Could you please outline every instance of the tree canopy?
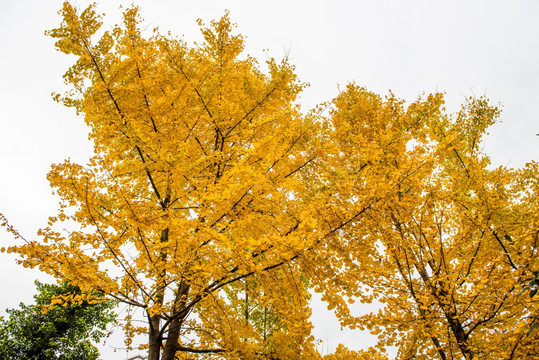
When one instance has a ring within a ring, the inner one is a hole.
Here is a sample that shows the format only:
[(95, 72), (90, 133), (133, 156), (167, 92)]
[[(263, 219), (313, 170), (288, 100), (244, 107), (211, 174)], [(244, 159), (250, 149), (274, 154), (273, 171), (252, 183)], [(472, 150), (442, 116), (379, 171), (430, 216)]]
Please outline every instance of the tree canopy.
[(397, 346), (399, 358), (406, 359), (421, 356), (444, 359), (461, 358), (498, 358), (505, 359), (537, 357), (537, 333), (527, 337), (529, 326), (536, 323), (537, 305), (530, 297), (519, 296), (522, 284), (538, 265), (537, 249), (539, 232), (537, 210), (539, 173), (537, 163), (530, 163), (524, 169), (493, 168), (487, 156), (481, 152), (481, 138), (500, 112), (484, 99), (469, 98), (456, 115), (450, 116), (443, 113), (443, 99), (439, 93), (404, 108), (402, 101), (390, 96), (385, 99), (362, 88), (351, 85), (335, 99), (331, 120), (334, 125), (338, 150), (343, 162), (336, 169), (344, 173), (336, 183), (340, 187), (338, 207), (346, 211), (368, 194), (381, 199), (364, 216), (338, 234), (337, 244), (350, 259), (341, 273), (343, 282), (357, 284), (356, 295), (362, 301), (378, 300), (383, 306), (380, 312), (356, 318), (348, 316), (351, 325), (368, 329), (379, 336), (379, 347)]
[[(344, 326), (368, 329), (380, 338), (370, 357), (384, 359), (387, 346), (397, 347), (398, 358), (518, 358), (536, 356), (537, 334), (526, 335), (529, 327), (537, 323), (535, 298), (518, 296), (522, 284), (537, 268), (539, 166), (534, 162), (521, 169), (493, 168), (481, 148), (481, 139), (500, 112), (485, 99), (469, 98), (457, 114), (446, 114), (442, 93), (429, 94), (409, 104), (390, 93), (385, 98), (352, 83), (324, 106), (304, 114), (296, 103), (303, 86), (288, 60), (268, 59), (263, 70), (255, 59), (243, 53), (244, 39), (235, 33), (228, 14), (206, 26), (199, 20), (204, 42), (193, 45), (158, 32), (145, 38), (140, 29), (141, 20), (137, 6), (124, 10), (124, 22), (109, 31), (101, 31), (101, 17), (92, 6), (81, 12), (65, 1), (61, 26), (46, 33), (55, 39), (57, 49), (77, 59), (63, 77), (72, 90), (54, 98), (84, 116), (96, 154), (84, 166), (68, 161), (54, 165), (47, 178), (61, 201), (59, 211), (39, 233), (40, 240), (26, 241), (4, 220), (4, 225), (22, 242), (7, 249), (21, 254), (21, 262), (88, 291), (96, 291), (145, 313), (147, 325), (135, 325), (129, 313), (125, 319), (126, 343), (130, 347), (133, 334), (147, 333), (149, 359), (218, 358), (239, 359), (320, 359), (311, 331), (309, 299), (311, 290), (319, 292)], [(350, 312), (349, 302), (380, 302), (381, 311), (359, 317)], [(368, 358), (368, 353), (341, 348), (326, 359)], [(65, 222), (70, 231), (59, 231)]]
[(103, 294), (95, 293), (89, 296), (86, 301), (71, 302), (67, 300), (74, 295), (83, 295), (79, 288), (69, 284), (51, 285), (36, 282), (38, 292), (35, 296), (35, 305), (20, 304), (20, 309), (7, 309), (9, 319), (0, 318), (0, 358), (7, 360), (23, 359), (32, 360), (51, 360), (55, 359), (68, 360), (97, 360), (99, 352), (95, 344), (106, 335), (105, 331), (108, 324), (116, 318), (112, 310), (114, 303), (109, 300), (103, 299)]
[[(301, 251), (312, 244), (312, 224), (308, 223), (302, 193), (304, 173), (315, 156), (318, 124), (310, 117), (302, 115), (294, 101), (302, 87), (287, 61), (267, 61), (267, 72), (262, 72), (252, 57), (239, 58), (243, 47), (243, 37), (233, 34), (228, 14), (206, 27), (201, 24), (204, 41), (200, 46), (190, 47), (184, 42), (157, 34), (148, 39), (143, 38), (138, 26), (140, 20), (137, 7), (126, 10), (123, 25), (105, 33), (94, 43), (94, 36), (102, 23), (93, 6), (80, 13), (67, 2), (61, 11), (63, 18), (62, 26), (47, 33), (55, 39), (58, 50), (77, 56), (77, 60), (64, 77), (74, 92), (56, 98), (85, 116), (95, 148), (95, 156), (84, 166), (67, 161), (53, 166), (48, 178), (62, 201), (60, 211), (41, 232), (43, 242), (30, 242), (16, 250), (24, 254), (24, 264), (38, 267), (51, 275), (67, 279), (82, 288), (99, 291), (146, 312), (149, 329), (133, 325), (127, 317), (127, 345), (134, 333), (149, 332), (149, 359), (172, 359), (178, 351), (252, 357), (271, 352), (310, 351), (307, 294), (298, 264), (293, 261)], [(240, 309), (229, 290), (246, 292), (252, 304), (269, 308), (280, 320), (280, 331), (265, 339)], [(64, 221), (79, 224), (81, 229), (64, 234), (55, 230), (55, 225)]]

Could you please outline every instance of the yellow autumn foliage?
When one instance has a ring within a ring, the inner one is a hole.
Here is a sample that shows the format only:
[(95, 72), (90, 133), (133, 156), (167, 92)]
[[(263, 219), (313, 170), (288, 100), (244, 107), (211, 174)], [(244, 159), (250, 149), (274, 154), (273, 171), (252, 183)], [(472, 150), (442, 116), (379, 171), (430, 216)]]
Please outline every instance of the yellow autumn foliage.
[[(18, 241), (5, 251), (20, 253), (22, 265), (36, 268), (87, 291), (97, 291), (144, 313), (147, 327), (134, 326), (131, 312), (125, 317), (126, 345), (138, 333), (147, 332), (149, 359), (387, 359), (386, 349), (396, 349), (397, 359), (509, 359), (538, 357), (538, 332), (526, 333), (537, 321), (537, 299), (519, 295), (523, 281), (539, 268), (537, 253), (539, 226), (539, 165), (533, 162), (522, 169), (493, 168), (481, 148), (481, 139), (500, 112), (485, 99), (469, 98), (457, 114), (446, 114), (442, 93), (429, 94), (409, 104), (390, 93), (385, 98), (352, 83), (324, 107), (305, 114), (295, 102), (303, 87), (288, 60), (269, 59), (264, 66), (244, 53), (244, 37), (236, 34), (228, 14), (208, 25), (199, 22), (204, 41), (193, 46), (169, 35), (143, 36), (138, 7), (125, 9), (123, 23), (105, 32), (94, 5), (81, 12), (65, 1), (61, 26), (46, 33), (56, 40), (57, 49), (76, 58), (64, 77), (71, 90), (53, 97), (84, 117), (96, 153), (85, 165), (67, 161), (53, 165), (47, 179), (61, 200), (59, 211), (39, 233), (39, 240), (27, 241), (0, 215), (2, 224)], [(334, 353), (321, 357), (311, 332), (310, 290), (318, 292), (344, 326), (368, 330), (379, 337), (377, 346), (368, 350), (352, 351), (340, 345)], [(358, 316), (349, 308), (352, 302), (380, 302), (380, 312)], [(56, 299), (58, 303), (78, 299)]]

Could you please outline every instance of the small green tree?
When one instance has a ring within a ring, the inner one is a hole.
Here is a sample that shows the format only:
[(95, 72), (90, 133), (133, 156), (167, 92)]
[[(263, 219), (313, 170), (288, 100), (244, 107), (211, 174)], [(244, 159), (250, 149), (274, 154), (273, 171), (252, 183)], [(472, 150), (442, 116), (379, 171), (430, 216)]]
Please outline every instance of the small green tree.
[[(36, 304), (30, 305), (20, 304), (20, 309), (8, 309), (9, 319), (0, 318), (0, 359), (8, 360), (15, 359), (40, 360), (60, 359), (94, 360), (99, 357), (99, 352), (94, 343), (99, 341), (105, 334), (106, 326), (116, 317), (111, 308), (115, 305), (110, 301), (104, 301), (102, 295), (97, 293), (85, 294), (77, 287), (65, 282), (58, 285), (43, 284), (36, 281), (38, 294), (34, 296)], [(64, 304), (59, 305), (62, 299), (67, 300)], [(71, 302), (67, 299), (80, 299)]]

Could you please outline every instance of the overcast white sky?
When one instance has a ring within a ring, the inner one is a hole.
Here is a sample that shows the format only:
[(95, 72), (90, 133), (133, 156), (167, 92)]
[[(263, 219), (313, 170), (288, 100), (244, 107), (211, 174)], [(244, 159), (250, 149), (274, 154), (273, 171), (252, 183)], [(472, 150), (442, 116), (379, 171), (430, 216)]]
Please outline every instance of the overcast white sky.
[[(220, 17), (228, 8), (239, 32), (246, 36), (247, 52), (263, 61), (268, 56), (261, 51), (268, 48), (271, 56), (281, 59), (287, 52), (301, 80), (311, 83), (300, 100), (305, 111), (337, 95), (338, 87), (352, 81), (385, 95), (390, 88), (398, 97), (411, 101), (424, 92), (445, 91), (448, 109), (454, 111), (467, 95), (484, 95), (503, 106), (502, 123), (493, 127), (484, 149), (491, 155), (494, 164), (517, 167), (538, 157), (539, 139), (535, 134), (539, 132), (539, 1), (454, 0), (440, 1), (295, 1), (291, 0), (255, 1), (218, 1), (143, 0), (134, 2), (140, 5), (149, 30), (158, 25), (163, 32), (169, 30), (191, 42), (200, 39), (196, 19), (210, 20)], [(55, 213), (57, 201), (51, 194), (46, 177), (51, 164), (68, 158), (83, 163), (91, 151), (84, 122), (71, 111), (52, 101), (50, 92), (62, 90), (62, 75), (70, 64), (70, 58), (54, 50), (53, 41), (42, 34), (44, 30), (57, 26), (60, 21), (57, 11), (63, 2), (58, 0), (0, 0), (0, 7), (0, 190), (0, 209), (27, 238), (33, 238), (38, 228), (44, 225), (48, 216)], [(35, 278), (46, 279), (37, 272), (17, 266), (12, 256), (0, 253), (0, 315), (7, 308), (16, 307), (19, 301), (31, 303)], [(336, 323), (320, 304), (314, 310), (315, 336), (325, 341), (323, 350), (332, 350), (340, 341), (355, 349), (373, 343), (357, 332), (340, 333)], [(103, 0), (98, 3), (98, 10), (107, 14), (103, 26), (111, 28), (120, 18), (119, 3), (130, 5), (131, 1)], [(110, 353), (111, 340), (102, 352), (104, 360), (123, 359), (126, 353)], [(10, 237), (0, 231), (0, 247), (13, 243)], [(84, 9), (90, 1), (72, 2)]]

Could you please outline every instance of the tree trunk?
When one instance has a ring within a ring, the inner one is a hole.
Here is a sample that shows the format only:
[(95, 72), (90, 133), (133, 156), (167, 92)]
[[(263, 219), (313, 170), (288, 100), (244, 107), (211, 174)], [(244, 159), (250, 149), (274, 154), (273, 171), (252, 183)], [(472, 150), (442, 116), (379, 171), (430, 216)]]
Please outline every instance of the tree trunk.
[[(151, 315), (150, 317), (148, 313), (149, 325), (149, 343), (148, 360), (160, 360), (160, 356), (163, 337), (160, 332), (161, 330), (160, 322), (161, 318), (159, 314)], [(155, 303), (161, 306), (164, 302), (165, 294), (165, 288), (164, 286), (156, 292)], [(160, 242), (163, 243), (168, 242), (169, 233), (169, 229), (167, 228), (161, 231)], [(158, 287), (165, 282), (166, 275), (166, 271), (162, 270), (159, 275), (156, 283)], [(164, 264), (166, 261), (167, 255), (166, 251), (162, 251), (161, 256), (161, 260)]]
[(167, 340), (163, 352), (162, 360), (174, 360), (179, 344), (179, 337), (181, 328), (181, 324), (183, 321), (183, 316), (181, 319), (179, 318), (174, 319), (169, 325)]
[[(181, 331), (182, 324), (186, 313), (182, 315), (175, 317), (170, 323), (168, 327), (167, 340), (163, 352), (162, 360), (174, 360), (179, 347), (179, 339)], [(176, 295), (174, 310), (175, 310), (173, 316), (180, 313), (185, 310), (186, 300), (189, 289), (190, 286), (182, 282), (181, 282), (178, 288), (178, 292)]]
[(150, 322), (149, 327), (149, 345), (148, 360), (160, 360), (160, 351), (162, 342), (162, 338), (159, 333), (160, 333), (160, 319), (158, 315), (153, 315), (155, 316), (150, 317), (149, 322)]

